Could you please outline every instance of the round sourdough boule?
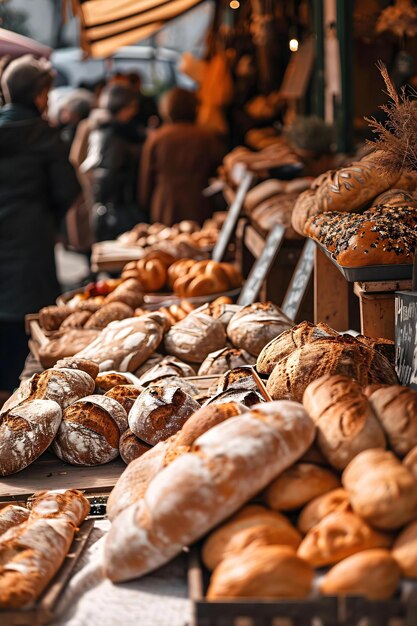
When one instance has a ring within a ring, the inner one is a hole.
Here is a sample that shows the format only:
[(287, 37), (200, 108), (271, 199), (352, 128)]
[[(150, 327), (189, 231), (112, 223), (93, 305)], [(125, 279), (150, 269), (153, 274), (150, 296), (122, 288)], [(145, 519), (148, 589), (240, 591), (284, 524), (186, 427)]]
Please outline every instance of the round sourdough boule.
[(400, 568), (388, 550), (378, 549), (364, 551), (350, 556), (333, 567), (322, 579), (319, 584), (320, 593), (324, 595), (336, 596), (345, 595), (364, 596), (372, 600), (383, 600), (391, 598), (394, 594), (400, 582)]
[(119, 453), (119, 444), (120, 436), (128, 427), (126, 413), (122, 406), (115, 400), (106, 396), (92, 395), (72, 404), (65, 410), (59, 430), (51, 448), (60, 459), (71, 464), (91, 466), (103, 464), (115, 459)]
[(74, 357), (68, 357), (59, 360), (54, 366), (54, 369), (72, 369), (81, 370), (85, 372), (90, 375), (93, 380), (95, 380), (99, 372), (99, 366), (91, 360)]
[(75, 369), (50, 369), (39, 374), (35, 374), (29, 379), (21, 384), (14, 394), (10, 397), (2, 407), (2, 411), (5, 411), (20, 404), (24, 401), (42, 399), (55, 401), (64, 409), (72, 403), (83, 397), (92, 393), (94, 389), (94, 381), (89, 374), (83, 371)]
[(113, 387), (105, 393), (105, 396), (113, 399), (117, 401), (124, 409), (127, 415), (128, 415), (137, 397), (142, 393), (141, 389), (134, 385), (128, 384), (124, 384)]
[(259, 403), (264, 402), (263, 398), (257, 391), (231, 387), (225, 391), (218, 393), (204, 402), (203, 406), (205, 407), (214, 404), (220, 404), (234, 402), (241, 404), (249, 408)]
[(16, 505), (10, 504), (0, 509), (0, 537), (4, 533), (9, 529), (22, 523), (27, 520), (31, 512), (26, 508)]
[(255, 357), (257, 357), (261, 351), (271, 340), (292, 327), (294, 323), (276, 306), (269, 302), (263, 303), (258, 302), (244, 307), (232, 317), (227, 327), (227, 335), (234, 346), (245, 350)]
[(166, 439), (177, 432), (188, 418), (200, 408), (199, 403), (177, 386), (151, 386), (140, 395), (135, 402), (129, 414), (129, 426), (133, 433), (140, 439), (151, 445), (155, 444)]
[(317, 465), (309, 463), (297, 463), (286, 470), (272, 482), (266, 490), (264, 497), (267, 504), (271, 509), (278, 511), (290, 511), (300, 508), (310, 501), (314, 498), (341, 486), (337, 476), (331, 471)]
[(151, 387), (158, 387), (162, 388), (173, 387), (177, 387), (181, 389), (186, 393), (194, 398), (195, 396), (199, 396), (200, 392), (198, 388), (192, 383), (188, 380), (184, 378), (181, 378), (174, 376), (171, 377), (163, 378), (156, 381), (148, 386)]
[(5, 476), (18, 472), (28, 466), (50, 446), (59, 428), (62, 417), (62, 410), (58, 403), (52, 400), (28, 400), (22, 404), (6, 411), (0, 412), (0, 475)]
[(120, 437), (119, 446), (120, 455), (125, 463), (127, 465), (137, 458), (141, 456), (146, 452), (151, 449), (152, 446), (149, 445), (137, 438), (131, 430), (127, 429)]
[(202, 363), (209, 353), (225, 346), (226, 342), (226, 335), (222, 323), (203, 313), (199, 313), (193, 312), (176, 324), (174, 324), (165, 336), (164, 343), (167, 353), (193, 363)]
[(129, 372), (105, 371), (107, 372), (101, 372), (95, 379), (95, 384), (97, 389), (105, 393), (114, 387), (121, 385), (134, 385), (140, 389), (142, 389), (138, 378), (133, 374)]
[(142, 375), (139, 381), (141, 385), (145, 387), (151, 384), (166, 378), (175, 377), (184, 377), (195, 376), (195, 371), (190, 365), (173, 356), (166, 356), (157, 364)]
[(310, 594), (314, 573), (311, 567), (296, 555), (293, 549), (286, 546), (261, 546), (246, 549), (241, 554), (227, 558), (218, 566), (212, 576), (207, 595), (207, 599), (226, 598), (266, 598), (289, 599), (304, 598)]
[(351, 510), (348, 492), (342, 488), (338, 488), (317, 497), (308, 503), (302, 510), (298, 519), (298, 529), (305, 535), (312, 528), (328, 515), (335, 512)]
[(208, 375), (221, 374), (239, 367), (249, 365), (254, 365), (256, 359), (244, 350), (235, 348), (226, 348), (210, 353), (201, 365), (198, 371), (198, 376)]

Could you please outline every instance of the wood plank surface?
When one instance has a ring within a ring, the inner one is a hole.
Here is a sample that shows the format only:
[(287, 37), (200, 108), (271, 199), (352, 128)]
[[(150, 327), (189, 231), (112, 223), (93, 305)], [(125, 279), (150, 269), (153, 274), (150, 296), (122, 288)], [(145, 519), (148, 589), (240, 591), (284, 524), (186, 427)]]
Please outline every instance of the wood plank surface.
[(362, 291), (367, 292), (392, 292), (400, 290), (411, 290), (412, 286), (412, 280), (388, 281), (364, 282), (354, 283), (355, 287), (353, 288), (357, 289), (357, 285)]
[(348, 283), (330, 259), (316, 246), (315, 257), (314, 280), (314, 319), (315, 323), (324, 322), (337, 331), (346, 331), (349, 327), (349, 290)]

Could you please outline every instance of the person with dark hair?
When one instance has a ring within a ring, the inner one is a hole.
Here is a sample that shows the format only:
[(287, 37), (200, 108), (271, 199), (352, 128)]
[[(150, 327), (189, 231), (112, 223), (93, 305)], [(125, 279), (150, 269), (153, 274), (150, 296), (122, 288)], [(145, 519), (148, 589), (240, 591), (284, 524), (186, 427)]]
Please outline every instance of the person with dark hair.
[(142, 206), (150, 210), (151, 221), (161, 222), (169, 226), (183, 219), (192, 219), (202, 224), (211, 214), (211, 209), (207, 198), (203, 197), (202, 192), (221, 161), (224, 151), (224, 147), (218, 137), (212, 132), (200, 127), (196, 123), (198, 103), (195, 93), (179, 88), (174, 88), (164, 95), (160, 104), (160, 112), (165, 124), (149, 136), (143, 148), (139, 192)]
[(139, 208), (136, 195), (138, 166), (141, 147), (145, 138), (133, 121), (137, 108), (137, 98), (132, 89), (122, 84), (113, 84), (103, 91), (100, 100), (100, 107), (90, 118), (90, 128), (87, 157), (80, 167), (81, 174), (87, 174), (91, 182), (93, 198), (93, 219), (96, 240), (113, 239), (123, 232), (130, 229), (144, 217)]
[(11, 392), (18, 383), (18, 379), (28, 352), (24, 321), (24, 316), (54, 302), (60, 291), (56, 273), (54, 252), (55, 240), (58, 225), (80, 190), (75, 173), (68, 160), (68, 153), (59, 136), (59, 131), (49, 126), (42, 116), (46, 112), (49, 92), (54, 76), (49, 63), (27, 55), (10, 63), (3, 72), (1, 79), (1, 87), (6, 103), (0, 110), (0, 390)]

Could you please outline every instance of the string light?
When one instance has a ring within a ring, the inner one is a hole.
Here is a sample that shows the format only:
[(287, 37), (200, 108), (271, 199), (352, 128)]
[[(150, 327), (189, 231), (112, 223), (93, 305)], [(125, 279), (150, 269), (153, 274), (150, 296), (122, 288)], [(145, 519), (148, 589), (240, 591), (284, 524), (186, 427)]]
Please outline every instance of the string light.
[(240, 3), (239, 0), (231, 0), (229, 5), (231, 9), (238, 9), (240, 7)]
[(295, 52), (298, 51), (299, 43), (297, 39), (294, 38), (289, 41), (289, 48), (291, 52)]

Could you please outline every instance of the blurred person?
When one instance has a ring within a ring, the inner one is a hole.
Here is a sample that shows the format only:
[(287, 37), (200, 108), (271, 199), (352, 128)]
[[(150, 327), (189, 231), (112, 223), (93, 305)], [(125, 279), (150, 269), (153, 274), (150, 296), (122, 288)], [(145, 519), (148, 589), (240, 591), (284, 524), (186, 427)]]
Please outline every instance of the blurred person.
[(142, 78), (138, 72), (131, 72), (126, 75), (129, 83), (139, 97), (139, 109), (135, 119), (139, 125), (149, 128), (155, 128), (159, 126), (161, 121), (156, 100), (154, 97), (143, 93), (142, 88)]
[(94, 207), (93, 216), (96, 240), (114, 239), (123, 232), (130, 229), (139, 221), (143, 221), (144, 215), (139, 209), (136, 192), (139, 159), (141, 148), (145, 138), (133, 121), (137, 111), (137, 100), (136, 95), (131, 88), (122, 84), (112, 84), (104, 91), (100, 99), (100, 109), (90, 116), (90, 127), (87, 156), (80, 166), (81, 173), (88, 175), (91, 184)]
[(58, 125), (61, 130), (61, 136), (65, 143), (71, 146), (75, 136), (79, 123), (88, 117), (93, 107), (94, 101), (94, 96), (89, 91), (82, 89), (77, 89), (72, 91), (69, 95), (63, 97), (58, 104)]
[(202, 224), (211, 214), (209, 200), (202, 195), (203, 189), (207, 186), (209, 179), (215, 172), (222, 159), (224, 148), (217, 135), (213, 132), (197, 126), (196, 122), (198, 103), (194, 93), (180, 88), (174, 88), (165, 94), (161, 100), (160, 111), (164, 124), (150, 135), (145, 143), (142, 155), (139, 191), (142, 206), (149, 209), (152, 222), (161, 222), (169, 226), (184, 219), (192, 219)]
[(68, 160), (68, 154), (57, 129), (52, 128), (43, 117), (47, 110), (48, 96), (54, 76), (49, 63), (44, 60), (36, 60), (32, 55), (27, 55), (10, 63), (1, 75), (1, 87), (6, 104), (0, 110), (0, 389), (11, 392), (16, 385), (28, 352), (24, 321), (24, 316), (54, 302), (60, 291), (56, 273), (54, 250), (56, 234), (60, 221), (79, 192), (79, 185), (74, 171)]

